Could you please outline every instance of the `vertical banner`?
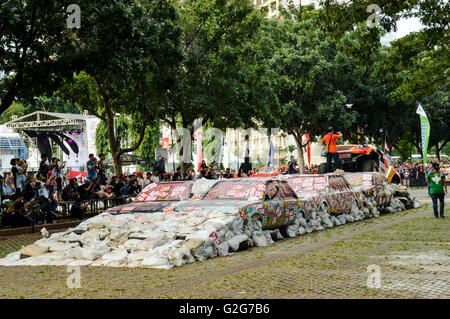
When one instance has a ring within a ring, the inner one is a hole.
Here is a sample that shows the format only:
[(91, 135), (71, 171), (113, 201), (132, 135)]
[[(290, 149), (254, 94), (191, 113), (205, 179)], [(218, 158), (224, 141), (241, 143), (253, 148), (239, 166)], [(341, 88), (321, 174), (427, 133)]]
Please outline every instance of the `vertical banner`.
[(230, 145), (229, 136), (227, 133), (226, 140), (225, 152), (224, 167), (225, 169), (230, 167), (230, 154), (231, 150)]
[(169, 140), (170, 128), (169, 128), (164, 125), (162, 125), (162, 148), (168, 150), (169, 150)]
[(96, 136), (96, 131), (97, 127), (100, 122), (100, 119), (96, 118), (88, 118), (90, 119), (86, 119), (86, 130), (87, 130), (86, 134), (87, 148), (88, 154), (93, 154), (97, 156), (97, 150), (95, 140), (96, 142), (95, 134)]
[(66, 155), (66, 153), (63, 153), (63, 159), (66, 163), (66, 168), (74, 168), (79, 169), (83, 167), (86, 163), (88, 159), (87, 157), (85, 144), (84, 133), (85, 132), (76, 131), (72, 132), (64, 132), (65, 138), (64, 139), (64, 143), (69, 150), (69, 155)]
[(220, 171), (220, 166), (222, 162), (222, 158), (224, 153), (225, 145), (225, 138), (226, 137), (222, 136), (222, 140), (221, 145), (219, 156), (218, 163), (218, 167)]
[(269, 168), (273, 168), (274, 164), (274, 148), (272, 142), (273, 141), (270, 141), (269, 148), (268, 158), (267, 167)]
[(416, 112), (416, 113), (420, 115), (421, 131), (422, 145), (423, 159), (423, 163), (426, 164), (427, 162), (427, 155), (428, 145), (430, 133), (430, 125), (426, 114), (422, 106), (419, 103), (419, 106)]
[(196, 145), (196, 171), (199, 172), (200, 170), (203, 158), (202, 149), (202, 119), (198, 119), (194, 121), (194, 128), (199, 127), (195, 130), (194, 134), (194, 138)]

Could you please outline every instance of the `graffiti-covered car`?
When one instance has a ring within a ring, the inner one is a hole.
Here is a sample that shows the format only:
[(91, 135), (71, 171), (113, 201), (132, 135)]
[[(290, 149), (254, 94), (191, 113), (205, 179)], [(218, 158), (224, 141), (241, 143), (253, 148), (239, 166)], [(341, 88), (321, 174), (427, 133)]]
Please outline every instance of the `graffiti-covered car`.
[(192, 190), (194, 183), (193, 181), (182, 181), (178, 182), (170, 182), (152, 183), (146, 186), (139, 195), (135, 198), (134, 202), (110, 208), (105, 211), (110, 214), (129, 213), (137, 212), (141, 213), (146, 212), (153, 212), (162, 211), (164, 207), (168, 206), (177, 201), (190, 199), (193, 195)]
[(363, 199), (360, 193), (354, 190), (345, 179), (342, 175), (336, 174), (326, 174), (322, 175), (292, 175), (287, 178), (287, 182), (295, 193), (304, 212), (309, 215), (315, 210), (322, 210), (332, 214), (336, 214), (349, 213), (352, 209), (363, 207)]
[(296, 214), (302, 214), (302, 209), (300, 207), (293, 191), (286, 181), (282, 181), (271, 179), (248, 178), (246, 179), (224, 179), (220, 180), (206, 192), (204, 196), (199, 200), (181, 201), (165, 208), (164, 212), (186, 212), (211, 211), (234, 210), (238, 212), (244, 221), (251, 219), (260, 221), (261, 229), (274, 229), (293, 224)]
[(349, 184), (357, 191), (361, 192), (364, 196), (368, 197), (373, 197), (376, 203), (377, 207), (383, 207), (389, 205), (391, 199), (392, 193), (388, 186), (389, 184), (386, 178), (383, 174), (376, 172), (366, 172), (362, 173), (349, 173), (344, 175)]

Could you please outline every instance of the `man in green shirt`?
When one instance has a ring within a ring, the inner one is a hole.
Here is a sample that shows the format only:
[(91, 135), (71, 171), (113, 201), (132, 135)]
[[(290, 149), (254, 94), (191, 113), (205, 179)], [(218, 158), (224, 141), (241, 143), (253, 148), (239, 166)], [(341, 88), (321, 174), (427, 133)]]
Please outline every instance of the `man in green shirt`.
[(434, 171), (427, 175), (426, 182), (429, 183), (429, 193), (431, 198), (432, 198), (434, 214), (434, 218), (438, 218), (437, 202), (438, 198), (440, 202), (440, 217), (444, 219), (444, 197), (447, 192), (446, 178), (444, 174), (440, 172), (440, 168), (438, 163), (432, 163), (433, 170)]

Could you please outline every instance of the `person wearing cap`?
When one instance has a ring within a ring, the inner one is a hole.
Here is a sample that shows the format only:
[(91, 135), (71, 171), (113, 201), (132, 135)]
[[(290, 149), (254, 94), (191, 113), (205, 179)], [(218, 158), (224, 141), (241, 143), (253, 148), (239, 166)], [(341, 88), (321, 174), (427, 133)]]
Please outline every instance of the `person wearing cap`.
[(168, 173), (164, 173), (163, 176), (163, 181), (166, 182), (170, 181), (169, 174)]
[[(328, 152), (326, 155), (327, 162), (326, 167), (326, 172), (328, 173), (333, 171), (336, 169), (341, 169), (341, 165), (337, 151), (336, 142), (336, 140), (342, 138), (342, 136), (341, 132), (337, 132), (337, 134), (334, 134), (334, 128), (330, 127), (329, 127), (326, 134), (321, 141), (324, 145), (328, 146)], [(332, 161), (334, 161), (334, 165), (335, 167), (336, 168), (332, 169)]]
[(438, 163), (432, 163), (433, 172), (427, 175), (426, 181), (429, 185), (429, 193), (433, 203), (434, 218), (439, 218), (438, 214), (437, 203), (438, 199), (440, 202), (440, 217), (444, 219), (444, 207), (445, 209), (444, 197), (447, 192), (446, 177), (441, 171), (440, 173), (440, 167)]

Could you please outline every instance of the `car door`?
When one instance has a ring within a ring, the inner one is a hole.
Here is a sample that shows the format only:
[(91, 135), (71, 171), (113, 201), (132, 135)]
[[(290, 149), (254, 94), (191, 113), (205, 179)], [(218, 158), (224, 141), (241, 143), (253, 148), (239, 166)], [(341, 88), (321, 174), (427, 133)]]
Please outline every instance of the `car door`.
[(292, 223), (294, 220), (297, 213), (301, 213), (303, 211), (296, 197), (294, 192), (287, 182), (288, 181), (280, 181), (279, 184), (280, 189), (279, 194), (280, 198), (284, 203), (284, 212), (282, 218), (279, 222), (280, 226), (284, 226)]
[(278, 227), (280, 219), (284, 216), (285, 212), (285, 205), (280, 195), (280, 189), (278, 181), (271, 180), (266, 183), (266, 187), (264, 199), (265, 215), (263, 219), (263, 228), (269, 229)]
[(343, 202), (342, 193), (339, 187), (338, 182), (335, 175), (330, 175), (332, 176), (328, 176), (328, 190), (330, 198), (331, 198), (330, 203), (332, 207), (332, 210), (336, 213), (341, 213), (345, 212), (345, 207), (343, 207)]

